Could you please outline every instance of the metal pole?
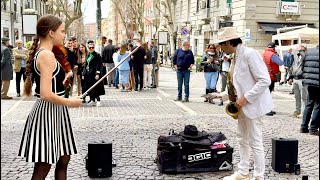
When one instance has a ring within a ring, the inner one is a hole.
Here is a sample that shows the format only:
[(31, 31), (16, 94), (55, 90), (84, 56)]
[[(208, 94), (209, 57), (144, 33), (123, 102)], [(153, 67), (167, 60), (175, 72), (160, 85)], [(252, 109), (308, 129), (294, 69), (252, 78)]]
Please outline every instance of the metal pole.
[(102, 42), (101, 33), (101, 0), (97, 0), (96, 3), (97, 1), (96, 19), (97, 27), (96, 42), (96, 48), (97, 52), (101, 53), (101, 46), (102, 48), (101, 40)]
[(80, 96), (81, 99), (88, 95), (89, 92), (93, 89), (101, 82), (112, 72), (120, 65), (128, 58), (139, 49), (140, 46), (137, 46), (130, 54), (122, 59), (118, 64), (102, 77), (93, 85), (84, 93)]

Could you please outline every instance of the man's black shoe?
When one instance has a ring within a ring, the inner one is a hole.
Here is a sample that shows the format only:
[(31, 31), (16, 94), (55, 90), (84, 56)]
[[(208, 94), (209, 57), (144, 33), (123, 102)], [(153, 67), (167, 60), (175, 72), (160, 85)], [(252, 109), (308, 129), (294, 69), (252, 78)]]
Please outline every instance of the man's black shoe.
[(309, 130), (305, 128), (300, 128), (300, 133), (309, 133)]
[(223, 102), (221, 101), (219, 105), (218, 103), (218, 106), (223, 106)]
[(265, 115), (269, 116), (273, 116), (273, 114), (274, 113), (270, 112)]
[(276, 112), (274, 111), (272, 111), (269, 113), (276, 114)]
[(189, 102), (189, 98), (187, 97), (185, 97), (183, 101), (184, 102)]
[(138, 91), (138, 89), (136, 88), (133, 90)]
[(290, 92), (289, 94), (294, 94), (294, 92)]
[(182, 101), (182, 98), (180, 97), (176, 97), (178, 98), (174, 99), (174, 101)]
[(151, 86), (151, 88), (157, 88), (156, 85), (152, 85), (154, 86)]
[(310, 131), (309, 134), (312, 135), (319, 136), (319, 131)]

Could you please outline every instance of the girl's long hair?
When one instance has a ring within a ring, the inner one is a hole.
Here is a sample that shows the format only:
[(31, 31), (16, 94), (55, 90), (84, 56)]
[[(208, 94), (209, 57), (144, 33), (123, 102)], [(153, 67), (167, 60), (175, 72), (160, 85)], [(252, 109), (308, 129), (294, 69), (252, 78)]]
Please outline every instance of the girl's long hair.
[(34, 62), (34, 57), (36, 53), (38, 50), (40, 38), (45, 38), (49, 32), (50, 31), (56, 31), (62, 23), (62, 22), (59, 18), (52, 15), (46, 15), (44, 16), (43, 16), (38, 20), (36, 30), (37, 28), (37, 34), (34, 36), (32, 45), (29, 51), (29, 57), (27, 61), (26, 62), (26, 76), (27, 76), (26, 80), (24, 84), (24, 88), (23, 95), (28, 96), (30, 96), (32, 91), (32, 85), (31, 78), (33, 70)]

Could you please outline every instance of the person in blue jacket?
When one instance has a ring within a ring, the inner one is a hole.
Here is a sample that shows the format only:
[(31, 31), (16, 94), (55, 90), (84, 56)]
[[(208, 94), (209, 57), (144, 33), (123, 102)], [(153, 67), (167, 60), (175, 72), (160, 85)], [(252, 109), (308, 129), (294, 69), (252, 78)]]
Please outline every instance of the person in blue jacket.
[(182, 101), (182, 85), (184, 84), (185, 95), (184, 102), (189, 102), (189, 87), (190, 75), (190, 71), (195, 62), (193, 52), (189, 49), (190, 47), (190, 42), (188, 41), (184, 41), (181, 48), (177, 49), (173, 57), (173, 63), (177, 71), (178, 89), (178, 97), (174, 100), (177, 101)]

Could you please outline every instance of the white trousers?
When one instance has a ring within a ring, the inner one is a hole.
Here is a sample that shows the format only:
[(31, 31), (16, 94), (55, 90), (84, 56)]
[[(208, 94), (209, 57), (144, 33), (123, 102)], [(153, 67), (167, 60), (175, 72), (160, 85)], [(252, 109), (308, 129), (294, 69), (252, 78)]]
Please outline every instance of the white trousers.
[(146, 87), (151, 87), (152, 80), (152, 76), (150, 75), (152, 75), (153, 65), (151, 64), (145, 64), (144, 67), (144, 75), (143, 73), (144, 85)]
[(242, 175), (248, 175), (249, 173), (249, 167), (250, 151), (253, 150), (254, 169), (253, 176), (259, 178), (259, 180), (263, 180), (264, 178), (265, 166), (265, 160), (264, 149), (262, 139), (262, 122), (261, 118), (254, 119), (250, 119), (244, 115), (245, 114), (241, 111), (238, 117), (238, 124), (237, 139), (239, 143), (240, 147), (240, 161), (238, 165), (239, 171)]

